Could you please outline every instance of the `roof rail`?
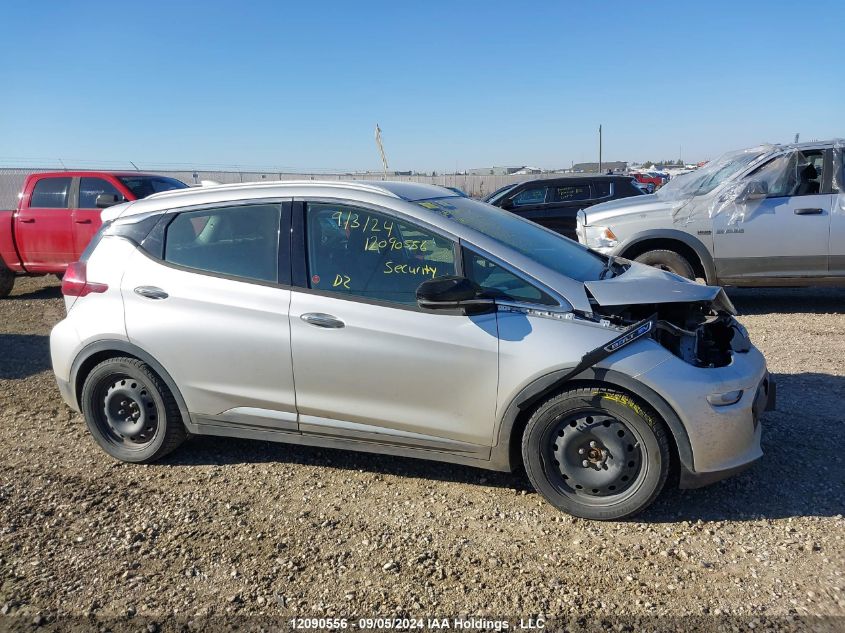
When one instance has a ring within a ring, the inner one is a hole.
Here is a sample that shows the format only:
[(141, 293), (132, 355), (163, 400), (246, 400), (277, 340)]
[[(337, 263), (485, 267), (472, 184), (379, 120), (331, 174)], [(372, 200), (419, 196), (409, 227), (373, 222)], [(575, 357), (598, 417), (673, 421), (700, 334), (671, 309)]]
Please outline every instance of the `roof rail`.
[(288, 180), (284, 181), (254, 182), (232, 183), (228, 184), (212, 185), (201, 187), (190, 187), (183, 189), (177, 189), (154, 193), (145, 199), (155, 199), (177, 197), (207, 190), (229, 190), (282, 187), (293, 186), (308, 186), (331, 187), (346, 189), (353, 189), (371, 192), (398, 198), (399, 196), (385, 188), (371, 184), (358, 181), (324, 180)]

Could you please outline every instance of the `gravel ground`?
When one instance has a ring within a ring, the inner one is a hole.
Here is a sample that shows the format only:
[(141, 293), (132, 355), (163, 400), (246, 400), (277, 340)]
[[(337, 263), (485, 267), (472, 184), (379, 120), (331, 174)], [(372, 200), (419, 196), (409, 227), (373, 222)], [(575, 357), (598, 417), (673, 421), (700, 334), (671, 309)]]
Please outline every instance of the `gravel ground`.
[(739, 290), (730, 292), (753, 339), (763, 351), (778, 382), (779, 410), (764, 415), (764, 460), (741, 476), (705, 489), (686, 491), (667, 489), (652, 508), (632, 521), (598, 524), (558, 513), (533, 492), (524, 477), (414, 460), (228, 439), (195, 438), (160, 464), (133, 467), (112, 461), (92, 442), (82, 419), (61, 402), (49, 365), (48, 333), (64, 313), (57, 282), (50, 277), (19, 280), (12, 297), (0, 301), (0, 607), (0, 627), (70, 629), (66, 615), (124, 623), (146, 630), (188, 628), (245, 616), (286, 617), (495, 616), (587, 616), (580, 624), (640, 616), (653, 627), (671, 622), (717, 627), (727, 619), (742, 626), (845, 629), (845, 463), (845, 290)]

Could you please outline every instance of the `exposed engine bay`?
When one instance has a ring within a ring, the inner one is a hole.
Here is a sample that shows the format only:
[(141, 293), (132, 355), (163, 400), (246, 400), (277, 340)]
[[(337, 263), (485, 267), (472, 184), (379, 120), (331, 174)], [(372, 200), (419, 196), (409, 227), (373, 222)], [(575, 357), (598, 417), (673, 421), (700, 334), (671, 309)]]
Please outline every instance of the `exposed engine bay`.
[(745, 328), (739, 324), (728, 309), (716, 307), (712, 301), (676, 303), (642, 304), (623, 306), (594, 306), (596, 315), (616, 326), (627, 327), (645, 321), (652, 321), (651, 336), (664, 347), (683, 360), (697, 367), (722, 367), (730, 364), (732, 353), (749, 351), (750, 343)]

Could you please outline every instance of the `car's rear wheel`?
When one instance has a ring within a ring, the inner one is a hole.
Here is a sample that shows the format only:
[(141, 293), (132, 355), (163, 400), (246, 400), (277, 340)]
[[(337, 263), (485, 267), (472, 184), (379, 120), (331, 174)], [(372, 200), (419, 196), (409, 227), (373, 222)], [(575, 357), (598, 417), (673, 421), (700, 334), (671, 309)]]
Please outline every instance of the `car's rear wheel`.
[(635, 258), (635, 261), (677, 274), (691, 280), (695, 280), (695, 272), (692, 265), (685, 257), (674, 251), (659, 249), (645, 252)]
[(119, 357), (105, 360), (93, 368), (85, 380), (82, 391), (81, 406), (89, 430), (96, 441), (110, 456), (122, 461), (136, 463), (146, 463), (154, 461), (176, 449), (185, 439), (186, 433), (176, 401), (164, 382), (142, 361), (132, 358)]
[(522, 455), (527, 474), (534, 487), (553, 505), (564, 512), (583, 518), (605, 520), (621, 519), (641, 511), (652, 503), (664, 486), (670, 465), (670, 446), (667, 432), (658, 417), (643, 404), (624, 393), (610, 389), (596, 387), (570, 390), (549, 398), (538, 407), (527, 424), (522, 440)]
[(6, 298), (10, 293), (14, 286), (16, 274), (9, 269), (1, 260), (0, 262), (0, 298)]

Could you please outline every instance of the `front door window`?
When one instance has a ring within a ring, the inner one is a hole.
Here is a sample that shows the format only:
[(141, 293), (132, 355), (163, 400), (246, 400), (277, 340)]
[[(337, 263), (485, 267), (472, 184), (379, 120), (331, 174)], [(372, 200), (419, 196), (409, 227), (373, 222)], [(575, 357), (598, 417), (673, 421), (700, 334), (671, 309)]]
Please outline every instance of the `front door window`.
[(416, 305), (416, 290), (423, 281), (445, 275), (454, 275), (456, 271), (454, 247), (452, 242), (427, 230), (383, 214), (360, 208), (341, 204), (313, 203), (308, 205), (307, 217), (308, 285), (313, 289), (357, 297), (362, 299), (410, 305)]

